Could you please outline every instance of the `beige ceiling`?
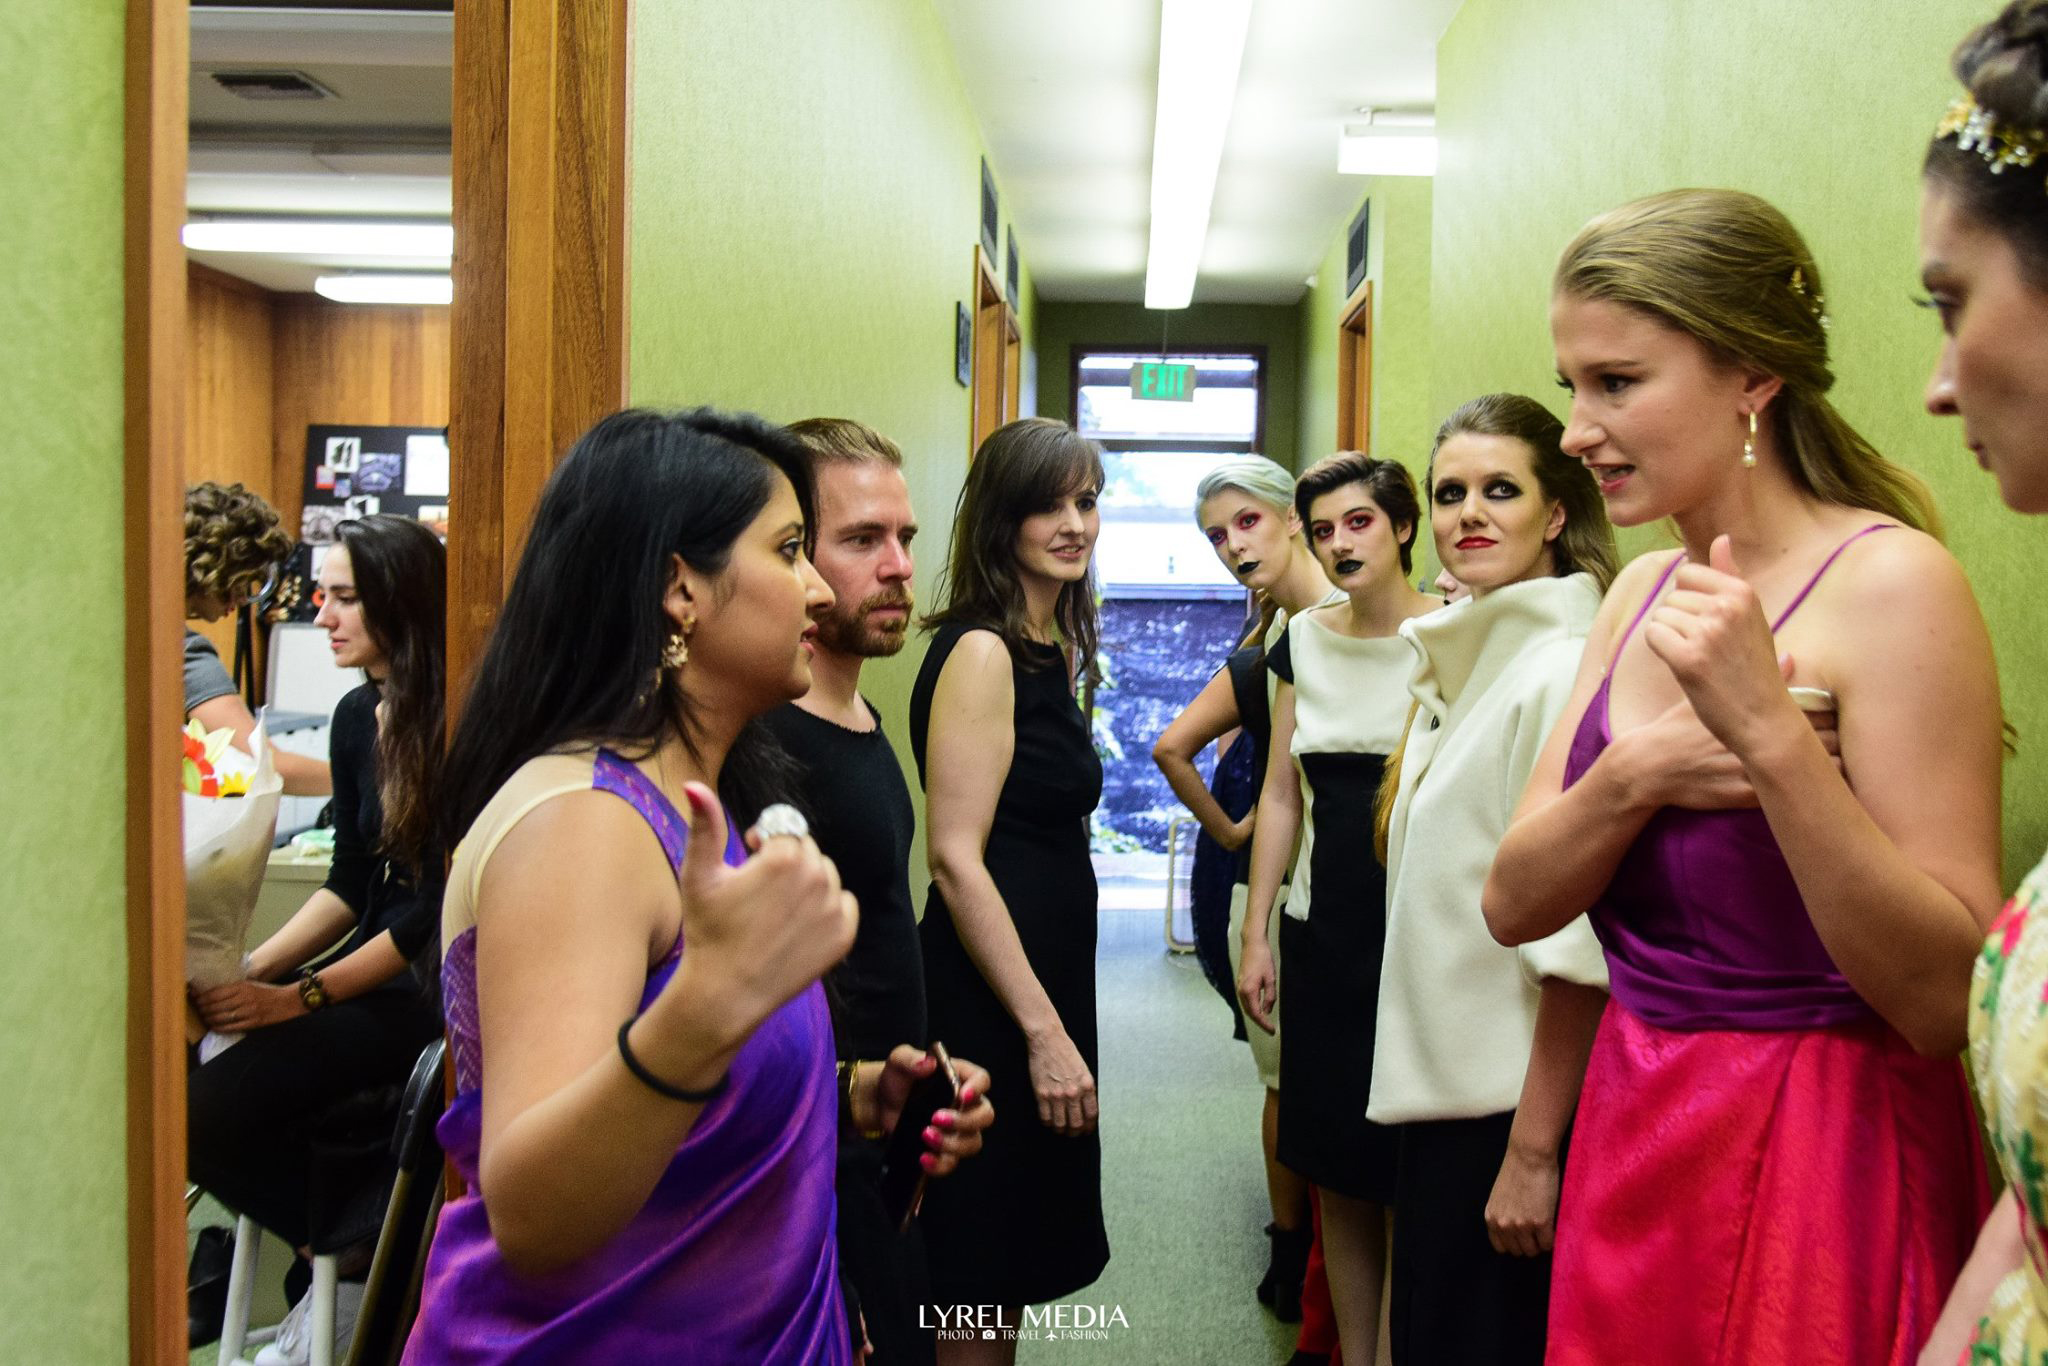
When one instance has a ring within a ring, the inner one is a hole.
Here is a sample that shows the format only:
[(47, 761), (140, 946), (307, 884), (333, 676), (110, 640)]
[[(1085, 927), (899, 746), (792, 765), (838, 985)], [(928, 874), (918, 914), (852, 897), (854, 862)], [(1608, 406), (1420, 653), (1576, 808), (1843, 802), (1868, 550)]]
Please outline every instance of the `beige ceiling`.
[[(447, 218), (453, 18), (447, 13), (199, 5), (192, 10), (190, 210)], [(1045, 299), (1140, 301), (1145, 266), (1159, 21), (1158, 0), (932, 0), (949, 36), (968, 98), (992, 153), (1025, 258)], [(1196, 302), (1294, 303), (1362, 192), (1361, 181), (1336, 172), (1336, 138), (1362, 105), (1415, 111), (1433, 106), (1435, 45), (1460, 0), (1256, 0), (1195, 297)], [(194, 258), (275, 289), (308, 290), (322, 268), (430, 268), (441, 263), (194, 253)], [(247, 101), (220, 88), (214, 71), (300, 70), (331, 90), (335, 99), (304, 103)]]
[[(376, 218), (415, 217), (446, 221), (451, 210), (452, 18), (451, 13), (195, 6), (192, 11), (188, 209), (192, 214), (320, 215)], [(446, 270), (445, 260), (191, 252), (191, 258), (275, 290), (310, 291), (316, 275), (337, 269)], [(297, 71), (332, 91), (332, 98), (315, 101), (243, 100), (213, 79), (221, 71)]]
[[(1020, 250), (1044, 299), (1141, 301), (1146, 258), (1159, 20), (1157, 0), (935, 0), (1018, 228)], [(1292, 304), (1362, 195), (1362, 181), (1336, 173), (1337, 140), (1344, 123), (1361, 121), (1360, 106), (1426, 111), (1435, 104), (1435, 45), (1461, 0), (1256, 0), (1194, 301)]]

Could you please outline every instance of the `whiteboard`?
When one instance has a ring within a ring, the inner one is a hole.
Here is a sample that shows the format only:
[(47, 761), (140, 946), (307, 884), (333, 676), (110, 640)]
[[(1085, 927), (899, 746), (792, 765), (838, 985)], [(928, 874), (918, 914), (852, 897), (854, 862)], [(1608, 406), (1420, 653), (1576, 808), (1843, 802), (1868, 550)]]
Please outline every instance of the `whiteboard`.
[(270, 707), (280, 712), (300, 712), (331, 716), (338, 700), (366, 680), (361, 669), (336, 667), (326, 631), (311, 623), (279, 623), (271, 626), (266, 697)]

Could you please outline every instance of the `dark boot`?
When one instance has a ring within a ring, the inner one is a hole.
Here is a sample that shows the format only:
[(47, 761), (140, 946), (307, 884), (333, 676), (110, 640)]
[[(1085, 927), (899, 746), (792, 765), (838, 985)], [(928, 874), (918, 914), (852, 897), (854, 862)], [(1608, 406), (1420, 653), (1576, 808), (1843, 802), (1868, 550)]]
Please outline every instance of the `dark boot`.
[(1301, 1300), (1308, 1259), (1313, 1240), (1313, 1229), (1282, 1230), (1276, 1227), (1272, 1231), (1272, 1264), (1269, 1272), (1273, 1285), (1272, 1299), (1267, 1302), (1277, 1320), (1286, 1323), (1300, 1322), (1301, 1316)]
[(200, 1231), (188, 1267), (188, 1348), (196, 1349), (217, 1341), (221, 1332), (233, 1255), (234, 1242), (232, 1230), (222, 1227), (207, 1227)]
[(1255, 1296), (1260, 1303), (1269, 1308), (1273, 1305), (1276, 1268), (1278, 1257), (1277, 1244), (1271, 1243), (1278, 1231), (1276, 1224), (1270, 1223), (1263, 1230), (1265, 1236), (1269, 1239), (1269, 1262), (1261, 1280), (1255, 1288)]
[(1328, 1366), (1331, 1359), (1329, 1354), (1311, 1352), (1298, 1349), (1285, 1366)]

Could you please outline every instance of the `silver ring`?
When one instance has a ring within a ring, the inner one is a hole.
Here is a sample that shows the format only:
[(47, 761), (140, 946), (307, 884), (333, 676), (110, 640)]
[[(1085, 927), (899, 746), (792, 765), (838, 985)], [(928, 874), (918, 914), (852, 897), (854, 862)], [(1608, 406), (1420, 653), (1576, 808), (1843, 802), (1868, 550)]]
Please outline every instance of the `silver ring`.
[(794, 807), (785, 803), (775, 803), (764, 809), (755, 822), (755, 830), (763, 840), (779, 836), (787, 836), (800, 839), (810, 834), (810, 828), (804, 815)]

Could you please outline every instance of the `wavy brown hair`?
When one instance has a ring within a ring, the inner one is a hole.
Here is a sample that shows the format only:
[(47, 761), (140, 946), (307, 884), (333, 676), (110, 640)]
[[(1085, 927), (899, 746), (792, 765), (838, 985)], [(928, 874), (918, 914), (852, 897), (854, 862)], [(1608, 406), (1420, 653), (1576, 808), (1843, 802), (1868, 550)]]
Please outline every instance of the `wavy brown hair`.
[(1420, 507), (1413, 477), (1401, 463), (1388, 459), (1377, 459), (1360, 452), (1342, 451), (1319, 460), (1300, 475), (1295, 488), (1295, 506), (1306, 535), (1313, 501), (1331, 491), (1355, 483), (1363, 486), (1395, 528), (1400, 568), (1404, 576), (1411, 572), (1414, 543), (1419, 533)]
[(230, 603), (240, 591), (256, 589), (292, 552), (294, 541), (281, 527), (279, 515), (267, 501), (243, 485), (204, 481), (186, 489), (184, 517), (186, 596), (211, 595)]
[[(1100, 446), (1064, 423), (1041, 417), (1014, 420), (991, 433), (976, 452), (955, 510), (949, 566), (937, 592), (943, 607), (923, 619), (926, 628), (955, 623), (989, 628), (1000, 634), (1014, 661), (1028, 669), (1043, 665), (1027, 646), (1033, 642), (1017, 566), (1016, 539), (1025, 520), (1072, 494), (1101, 491), (1105, 477)], [(1075, 678), (1087, 677), (1100, 644), (1093, 565), (1084, 579), (1062, 586), (1055, 605), (1055, 627), (1072, 650)]]
[(1804, 240), (1783, 213), (1756, 195), (1725, 189), (1679, 189), (1636, 200), (1594, 218), (1563, 251), (1552, 286), (1560, 296), (1615, 303), (1690, 336), (1720, 362), (1777, 376), (1783, 387), (1764, 411), (1793, 482), (1820, 501), (1870, 510), (1938, 536), (1939, 518), (1924, 482), (1884, 457), (1840, 415), (1826, 396), (1833, 384), (1821, 274)]

